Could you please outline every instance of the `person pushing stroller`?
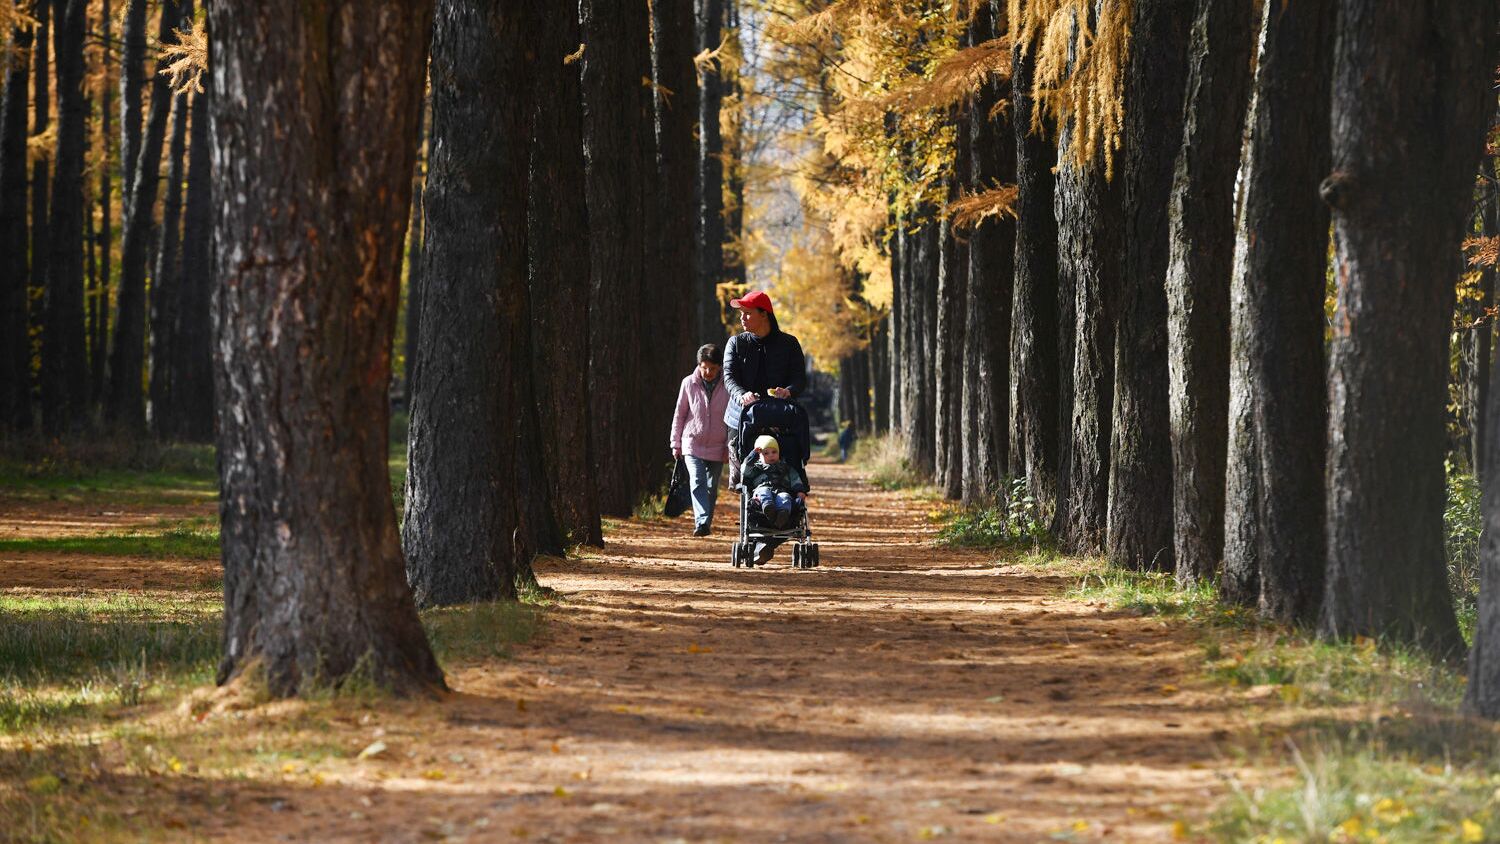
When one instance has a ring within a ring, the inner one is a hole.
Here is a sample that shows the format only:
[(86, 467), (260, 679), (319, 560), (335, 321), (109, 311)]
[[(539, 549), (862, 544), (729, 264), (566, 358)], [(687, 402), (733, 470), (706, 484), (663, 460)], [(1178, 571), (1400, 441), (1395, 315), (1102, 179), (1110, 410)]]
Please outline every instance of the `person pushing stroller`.
[(745, 488), (751, 491), (751, 496), (768, 524), (778, 530), (785, 529), (796, 518), (798, 509), (805, 506), (807, 487), (801, 475), (793, 465), (781, 461), (779, 442), (769, 434), (756, 438), (754, 450), (744, 459), (740, 473)]

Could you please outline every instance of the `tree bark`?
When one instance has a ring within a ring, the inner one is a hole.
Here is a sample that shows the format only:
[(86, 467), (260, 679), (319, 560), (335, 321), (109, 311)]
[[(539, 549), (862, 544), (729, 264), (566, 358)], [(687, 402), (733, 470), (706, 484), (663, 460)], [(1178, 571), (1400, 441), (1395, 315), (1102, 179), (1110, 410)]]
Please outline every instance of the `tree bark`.
[[(45, 292), (50, 254), (50, 151), (43, 148), (32, 163), (31, 190), (31, 252), (29, 288), (27, 292), (28, 328), (25, 336), (27, 377), (24, 422), (27, 429), (31, 426), (34, 393), (30, 374), (32, 363), (41, 353), (34, 330), (45, 322)], [(32, 136), (33, 143), (47, 132), (51, 121), (51, 63), (50, 56), (51, 8), (55, 0), (37, 0), (32, 13), (38, 23), (32, 49), (33, 120)]]
[(938, 225), (929, 207), (918, 211), (921, 222), (914, 233), (908, 235), (904, 257), (907, 261), (904, 309), (906, 313), (902, 380), (903, 434), (908, 462), (919, 473), (930, 478), (935, 468), (935, 368), (932, 357), (935, 348), (936, 286), (940, 254)]
[(649, 141), (640, 130), (650, 122), (650, 98), (640, 81), (650, 75), (648, 10), (645, 4), (620, 4), (599, 0), (583, 0), (582, 29), (588, 48), (583, 57), (584, 128), (591, 267), (589, 330), (591, 383), (587, 398), (590, 403), (594, 469), (601, 514), (619, 517), (631, 516), (640, 495), (640, 449), (657, 441), (658, 432), (636, 430), (639, 419), (633, 385), (640, 384), (644, 346), (641, 336), (644, 278), (645, 232), (640, 222), (646, 218), (645, 171)]
[[(719, 337), (724, 333), (722, 307), (716, 286), (725, 280), (723, 201), (724, 167), (720, 116), (724, 91), (721, 62), (715, 56), (698, 69), (699, 147), (696, 192), (698, 219), (697, 289), (695, 296), (698, 309), (696, 326), (699, 337)], [(699, 51), (716, 51), (723, 40), (725, 0), (698, 0), (696, 22)]]
[(1452, 655), (1464, 651), (1446, 579), (1443, 520), (1446, 382), (1454, 291), (1448, 271), (1461, 237), (1488, 118), (1495, 108), (1491, 88), (1498, 7), (1482, 0), (1344, 0), (1338, 17), (1332, 89), (1332, 173), (1319, 188), (1333, 212), (1335, 276), (1340, 286), (1331, 352), (1327, 587), (1319, 629), (1326, 637), (1385, 636), (1416, 643), (1437, 654)]
[[(1013, 216), (982, 220), (968, 236), (967, 347), (963, 363), (966, 374), (963, 399), (966, 440), (962, 497), (970, 506), (991, 501), (1001, 492), (1009, 458), (1010, 362), (1011, 311), (1017, 269), (1019, 221)], [(968, 142), (970, 149), (968, 180), (974, 190), (984, 190), (996, 184), (1018, 183), (1018, 140), (1022, 137), (1013, 124), (1016, 103), (1011, 82), (1007, 79), (988, 81), (971, 107)], [(972, 40), (978, 43), (1000, 35), (990, 4), (981, 4), (974, 23)], [(1012, 102), (1012, 108), (994, 116), (997, 103)], [(1056, 237), (1050, 237), (1054, 277)], [(1044, 216), (1051, 221), (1050, 195)], [(1050, 194), (1050, 173), (1045, 189)]]
[(15, 27), (10, 34), (12, 52), (8, 55), (3, 96), (0, 102), (0, 321), (0, 396), (0, 428), (20, 430), (30, 426), (30, 353), (28, 332), (27, 177), (27, 126), (29, 63), (33, 32), (30, 27)]
[(120, 82), (120, 120), (121, 126), (120, 159), (122, 182), (122, 211), (128, 215), (141, 146), (144, 101), (146, 54), (146, 32), (148, 23), (147, 0), (125, 0), (126, 4), (121, 30), (122, 58)]
[(182, 240), (181, 273), (178, 281), (179, 302), (173, 334), (171, 379), (174, 386), (174, 436), (194, 442), (209, 442), (214, 436), (214, 385), (213, 381), (210, 295), (215, 286), (212, 257), (211, 142), (209, 131), (212, 86), (205, 76), (205, 92), (193, 94), (192, 100), (185, 209)]
[(440, 605), (512, 597), (535, 581), (530, 564), (535, 553), (561, 553), (561, 542), (552, 514), (543, 464), (532, 374), (531, 302), (528, 290), (527, 239), (528, 162), (534, 101), (531, 70), (534, 38), (544, 19), (538, 3), (518, 6), (495, 0), (476, 5), (460, 0), (441, 0), (437, 7), (432, 45), (432, 140), (425, 203), (427, 221), (421, 323), (411, 415), (404, 529), (408, 576), (420, 605)]
[[(1060, 234), (1059, 219), (1052, 216), (1057, 182), (1053, 167), (1059, 163), (1056, 151), (1042, 134), (1031, 132), (1034, 103), (1031, 92), (1036, 57), (1018, 48), (1014, 49), (1010, 112), (1015, 136), (1017, 187), (1013, 304), (1011, 318), (1008, 440), (1011, 444), (1006, 474), (1026, 477), (1030, 491), (1045, 507), (1063, 509), (1065, 496), (1059, 491), (1058, 464), (1059, 426), (1059, 346)], [(1071, 324), (1060, 328), (1071, 333)]]
[(44, 312), (41, 389), (44, 430), (51, 435), (82, 430), (88, 421), (88, 370), (84, 304), (83, 219), (84, 210), (83, 179), (87, 141), (87, 102), (83, 90), (87, 0), (67, 0), (66, 4), (59, 3), (55, 29), (59, 123), (52, 196)]
[(891, 368), (888, 359), (890, 342), (888, 338), (889, 330), (889, 317), (878, 323), (872, 331), (868, 360), (870, 369), (869, 373), (871, 416), (870, 429), (861, 433), (883, 434), (889, 432), (891, 426), (889, 405)]
[[(108, 389), (105, 406), (106, 421), (127, 431), (141, 431), (145, 425), (144, 363), (146, 338), (146, 277), (159, 181), (161, 154), (172, 98), (167, 78), (162, 73), (168, 61), (164, 55), (158, 58), (152, 80), (149, 112), (140, 142), (125, 209), (121, 250), (121, 277), (119, 286), (117, 313), (110, 352)], [(175, 0), (164, 0), (159, 17), (158, 39), (162, 45), (176, 41), (174, 30), (180, 22), (180, 4)]]
[(590, 254), (582, 245), (590, 241), (583, 135), (581, 65), (576, 61), (565, 65), (563, 57), (575, 52), (582, 36), (575, 15), (548, 15), (539, 38), (544, 53), (536, 69), (537, 91), (536, 123), (531, 144), (530, 272), (538, 404), (543, 419), (542, 441), (551, 503), (560, 529), (571, 543), (602, 545), (598, 494), (593, 476), (594, 455), (588, 397), (591, 386), (589, 336)]
[(1173, 0), (1135, 0), (1131, 7), (1132, 48), (1126, 71), (1123, 137), (1124, 255), (1124, 285), (1116, 324), (1115, 385), (1110, 459), (1108, 553), (1112, 562), (1132, 569), (1174, 570), (1171, 444), (1168, 403), (1166, 270), (1168, 261), (1168, 207), (1173, 173), (1182, 134), (1189, 20)]
[[(935, 483), (946, 499), (956, 500), (962, 498), (963, 438), (962, 400), (964, 377), (967, 288), (969, 259), (966, 246), (956, 239), (950, 221), (945, 218), (938, 225), (938, 242), (940, 251), (936, 289), (937, 305), (934, 340), (934, 437)], [(950, 198), (956, 198), (956, 185), (950, 191)]]
[(1312, 622), (1322, 596), (1324, 556), (1324, 456), (1328, 399), (1324, 350), (1324, 307), (1328, 212), (1316, 194), (1316, 184), (1328, 170), (1328, 84), (1335, 8), (1330, 4), (1304, 4), (1264, 16), (1242, 170), (1231, 302), (1230, 429), (1226, 461), (1226, 525), (1222, 592), (1229, 601), (1259, 606), (1265, 615), (1287, 621)]
[[(100, 72), (103, 77), (100, 92), (101, 143), (105, 165), (99, 168), (100, 225), (98, 230), (99, 282), (96, 298), (99, 317), (90, 340), (90, 400), (95, 409), (102, 402), (105, 390), (112, 279), (111, 267), (113, 230), (112, 207), (112, 158), (110, 154), (111, 131), (110, 114), (112, 108), (109, 79), (109, 48), (102, 50)], [(113, 22), (110, 0), (101, 0), (101, 30), (103, 44), (111, 44)]]
[[(420, 158), (414, 169), (410, 222), (405, 253), (406, 276), (406, 289), (404, 367), (404, 400), (409, 415), (415, 390), (415, 363), (420, 345), (422, 290), (423, 247), (425, 240), (423, 200), (425, 184), (424, 162)], [(426, 117), (428, 106), (424, 97), (422, 128), (418, 145), (419, 151), (430, 134)]]
[(1252, 41), (1251, 5), (1240, 0), (1198, 0), (1191, 36), (1183, 141), (1176, 163), (1169, 208), (1170, 254), (1165, 283), (1169, 306), (1168, 331), (1176, 571), (1177, 582), (1185, 585), (1215, 578), (1223, 554), (1225, 465), (1228, 430), (1229, 330), (1229, 291), (1235, 245), (1234, 190), (1242, 144)]
[[(224, 654), (217, 681), (259, 676), (273, 696), (290, 696), (360, 678), (402, 692), (441, 689), (443, 677), (425, 638), (405, 577), (387, 471), (390, 353), (399, 292), (400, 261), (431, 16), (430, 5), (416, 0), (350, 2), (210, 3), (214, 158), (221, 163), (214, 186), (216, 242), (215, 369), (220, 406), (219, 455), (225, 598)], [(284, 99), (267, 108), (266, 91), (282, 92)]]
[[(150, 297), (150, 395), (152, 429), (158, 437), (167, 438), (175, 434), (177, 392), (171, 378), (172, 348), (176, 341), (177, 312), (180, 308), (179, 223), (181, 219), (185, 156), (188, 122), (188, 103), (186, 91), (172, 95), (172, 126), (168, 150), (168, 172), (161, 227)], [(183, 19), (190, 20), (193, 13), (191, 0), (183, 0)]]
[[(1480, 299), (1477, 305), (1476, 319), (1479, 324), (1470, 330), (1468, 337), (1472, 348), (1473, 389), (1469, 403), (1470, 458), (1474, 473), (1482, 477), (1486, 463), (1490, 374), (1492, 363), (1493, 322), (1488, 316), (1488, 312), (1495, 302), (1496, 271), (1492, 265), (1482, 269), (1480, 277)], [(1500, 233), (1500, 194), (1493, 193), (1483, 201), (1480, 211), (1481, 234), (1492, 238)], [(1494, 168), (1482, 166), (1481, 171), (1488, 170), (1493, 177)]]
[(890, 261), (892, 281), (892, 300), (888, 317), (886, 321), (887, 349), (885, 357), (887, 376), (887, 404), (888, 417), (886, 430), (898, 434), (905, 429), (902, 376), (904, 371), (903, 352), (905, 347), (906, 321), (905, 295), (909, 282), (906, 271), (907, 236), (903, 222), (898, 217), (893, 224), (896, 233), (889, 239)]

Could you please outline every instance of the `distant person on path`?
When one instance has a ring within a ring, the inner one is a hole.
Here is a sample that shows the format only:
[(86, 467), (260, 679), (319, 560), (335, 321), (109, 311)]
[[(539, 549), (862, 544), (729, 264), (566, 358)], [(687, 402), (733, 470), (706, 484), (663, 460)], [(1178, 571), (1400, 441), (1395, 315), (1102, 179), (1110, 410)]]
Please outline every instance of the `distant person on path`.
[(745, 458), (741, 471), (745, 487), (752, 490), (752, 497), (769, 525), (778, 530), (786, 528), (791, 522), (799, 506), (805, 506), (807, 484), (792, 464), (781, 462), (779, 443), (774, 437), (764, 435), (757, 438), (754, 451)]
[(846, 421), (838, 436), (838, 444), (840, 451), (840, 463), (846, 462), (857, 438), (857, 433), (851, 421)]
[(710, 533), (721, 473), (728, 455), (725, 430), (721, 422), (729, 405), (729, 393), (721, 377), (722, 352), (717, 344), (709, 343), (698, 348), (696, 369), (681, 381), (670, 437), (670, 446), (674, 458), (683, 457), (689, 470), (689, 481), (695, 525), (693, 536), (705, 536)]
[(765, 396), (794, 400), (806, 390), (806, 364), (803, 350), (795, 337), (779, 329), (770, 297), (763, 291), (753, 291), (729, 303), (740, 311), (740, 321), (743, 331), (730, 339), (725, 350), (724, 375), (729, 401), (723, 420), (728, 429), (731, 466), (730, 485), (739, 485), (742, 456), (737, 452), (742, 410)]

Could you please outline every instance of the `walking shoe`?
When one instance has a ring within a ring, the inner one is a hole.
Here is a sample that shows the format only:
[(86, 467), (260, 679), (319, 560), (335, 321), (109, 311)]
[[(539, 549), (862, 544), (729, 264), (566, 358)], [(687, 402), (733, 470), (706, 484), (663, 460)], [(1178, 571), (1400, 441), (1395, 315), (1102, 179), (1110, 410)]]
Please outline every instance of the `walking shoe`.
[(774, 549), (773, 545), (769, 543), (756, 543), (755, 555), (753, 564), (757, 566), (765, 565), (771, 559)]
[(712, 530), (709, 524), (703, 524), (696, 527), (693, 532), (693, 536), (698, 537), (708, 536)]

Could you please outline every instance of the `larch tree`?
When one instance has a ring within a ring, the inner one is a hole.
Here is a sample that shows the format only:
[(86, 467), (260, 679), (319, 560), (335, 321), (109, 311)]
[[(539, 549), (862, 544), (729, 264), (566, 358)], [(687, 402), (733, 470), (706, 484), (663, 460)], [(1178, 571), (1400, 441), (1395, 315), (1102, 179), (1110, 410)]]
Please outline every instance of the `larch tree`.
[(171, 349), (172, 363), (170, 376), (173, 387), (173, 436), (195, 442), (211, 441), (214, 431), (214, 395), (212, 347), (211, 293), (214, 289), (212, 207), (212, 164), (209, 128), (211, 109), (211, 85), (206, 84), (192, 95), (180, 268), (177, 284), (178, 298)]
[(1242, 169), (1231, 293), (1230, 394), (1222, 593), (1228, 600), (1260, 608), (1268, 617), (1312, 623), (1321, 600), (1324, 562), (1324, 458), (1328, 399), (1324, 347), (1328, 212), (1316, 193), (1319, 181), (1328, 173), (1329, 114), (1328, 99), (1335, 7), (1331, 4), (1297, 4), (1263, 16)]
[(718, 297), (717, 286), (725, 279), (723, 201), (724, 179), (723, 140), (721, 130), (721, 117), (725, 88), (722, 63), (718, 52), (724, 37), (724, 5), (738, 0), (698, 0), (695, 23), (701, 59), (698, 63), (699, 108), (698, 131), (699, 147), (696, 198), (698, 213), (697, 303), (698, 311), (695, 323), (697, 336), (708, 337), (722, 332), (722, 306)]
[(1167, 274), (1169, 367), (1176, 579), (1183, 584), (1214, 579), (1222, 559), (1224, 528), (1224, 472), (1228, 432), (1229, 293), (1235, 245), (1234, 194), (1246, 112), (1253, 35), (1250, 4), (1236, 0), (1198, 0), (1191, 36), (1184, 136), (1177, 159), (1169, 206), (1170, 252)]
[[(123, 211), (119, 290), (109, 358), (109, 379), (104, 410), (106, 421), (123, 430), (141, 432), (146, 425), (145, 366), (147, 319), (147, 272), (160, 178), (161, 155), (173, 98), (165, 72), (169, 58), (164, 54), (157, 59), (152, 79), (148, 114), (141, 133)], [(179, 0), (163, 0), (158, 19), (158, 44), (174, 44), (181, 11)], [(128, 134), (131, 130), (127, 122), (123, 130)]]
[(590, 270), (589, 229), (584, 151), (579, 20), (573, 15), (547, 15), (538, 37), (540, 58), (535, 67), (536, 109), (531, 144), (528, 244), (530, 252), (530, 289), (538, 408), (546, 422), (541, 431), (550, 499), (560, 529), (571, 542), (599, 545), (603, 543), (598, 498), (594, 477), (590, 403), (585, 398), (591, 389), (589, 331)]
[[(151, 422), (153, 431), (159, 438), (173, 435), (177, 419), (175, 385), (172, 381), (172, 348), (176, 340), (177, 313), (181, 304), (181, 285), (179, 268), (180, 224), (182, 214), (188, 128), (188, 91), (184, 88), (172, 93), (170, 134), (167, 144), (167, 162), (166, 191), (162, 203), (162, 220), (156, 245), (149, 304), (149, 395), (152, 409)], [(193, 0), (182, 0), (181, 15), (183, 21), (191, 23), (193, 15)]]
[[(426, 220), (420, 336), (411, 406), (404, 530), (408, 577), (420, 605), (444, 605), (491, 599), (512, 599), (535, 580), (530, 566), (536, 553), (561, 553), (562, 545), (550, 504), (534, 390), (527, 238), (528, 168), (534, 105), (531, 64), (538, 59), (534, 34), (543, 23), (542, 3), (440, 1), (437, 5), (432, 42), (432, 142), (424, 200)], [(400, 214), (407, 216), (404, 191)], [(410, 185), (410, 161), (403, 176)]]
[[(1500, 7), (1488, 0), (1343, 0), (1337, 21), (1331, 96), (1332, 173), (1319, 188), (1332, 213), (1338, 304), (1330, 353), (1328, 468), (1328, 568), (1319, 632), (1328, 637), (1381, 636), (1417, 643), (1435, 654), (1454, 655), (1464, 650), (1448, 587), (1444, 545), (1446, 381), (1454, 292), (1450, 273), (1472, 199), (1473, 180), (1494, 102), (1495, 34)], [(1492, 611), (1480, 621), (1477, 642), (1500, 630), (1500, 615)], [(1476, 657), (1478, 684), (1492, 689), (1489, 671), (1482, 656)]]
[(33, 330), (42, 324), (44, 313), (44, 294), (50, 254), (50, 166), (52, 153), (45, 141), (51, 122), (51, 11), (54, 3), (47, 0), (37, 0), (32, 11), (37, 22), (32, 47), (32, 128), (28, 150), (31, 160), (30, 202), (31, 210), (29, 285), (27, 293), (28, 327), (25, 340), (27, 381), (22, 416), (18, 417), (28, 429), (32, 423), (33, 392), (30, 375), (33, 357), (40, 352), (33, 339)]
[[(967, 325), (966, 310), (969, 260), (967, 244), (957, 239), (949, 216), (946, 211), (937, 231), (940, 250), (935, 294), (937, 303), (934, 342), (934, 483), (946, 498), (959, 499), (962, 495), (963, 454), (962, 450), (963, 428), (962, 405), (964, 369), (967, 364), (965, 329)], [(967, 169), (967, 158), (961, 146), (955, 165)], [(957, 199), (956, 178), (949, 190), (950, 199)]]
[(1111, 562), (1128, 567), (1171, 571), (1174, 567), (1171, 444), (1169, 430), (1166, 276), (1168, 260), (1168, 203), (1182, 130), (1190, 16), (1183, 14), (1182, 0), (1131, 0), (1131, 43), (1124, 85), (1123, 157), (1124, 241), (1124, 281), (1116, 321), (1115, 385), (1112, 426), (1107, 549)]
[(651, 140), (642, 129), (652, 124), (650, 91), (642, 87), (642, 80), (650, 78), (649, 9), (643, 4), (583, 0), (581, 22), (585, 49), (582, 74), (591, 285), (589, 321), (590, 389), (584, 398), (590, 402), (594, 473), (602, 515), (630, 516), (642, 491), (638, 449), (648, 444), (657, 455), (660, 431), (637, 430), (641, 419), (633, 387), (640, 383), (642, 354), (647, 350), (640, 337), (646, 290), (644, 261), (647, 234), (639, 223), (647, 217), (646, 175), (650, 168)]
[(120, 39), (121, 45), (120, 102), (120, 162), (122, 199), (125, 210), (130, 208), (130, 195), (135, 183), (135, 173), (140, 154), (147, 79), (145, 75), (148, 16), (148, 0), (125, 0)]
[(392, 338), (399, 295), (400, 263), (431, 21), (431, 5), (411, 0), (324, 2), (268, 0), (258, 3), (215, 3), (208, 5), (212, 77), (216, 278), (215, 363), (220, 422), (218, 440), (225, 596), (224, 650), (218, 682), (258, 677), (273, 696), (298, 695), (360, 677), (399, 692), (425, 692), (443, 687), (442, 674), (426, 640), (405, 575), (386, 467)]
[(94, 409), (101, 403), (105, 390), (112, 276), (113, 214), (112, 210), (113, 174), (111, 151), (111, 98), (110, 55), (113, 21), (110, 0), (101, 0), (101, 15), (100, 19), (101, 45), (100, 71), (101, 76), (99, 113), (102, 164), (99, 168), (98, 200), (100, 209), (100, 223), (97, 231), (98, 247), (99, 284), (95, 293), (94, 306), (98, 315), (90, 335), (89, 354), (89, 396)]
[(28, 318), (27, 179), (27, 114), (29, 103), (29, 64), (33, 33), (32, 25), (22, 22), (10, 29), (10, 51), (0, 56), (6, 62), (3, 97), (0, 101), (0, 428), (20, 430), (30, 426), (30, 350), (27, 335)]
[(51, 209), (43, 327), (41, 392), (44, 429), (51, 435), (80, 430), (87, 424), (88, 394), (87, 342), (85, 336), (83, 243), (84, 225), (84, 170), (87, 147), (87, 102), (83, 88), (85, 68), (86, 0), (67, 0), (54, 22), (59, 121)]

